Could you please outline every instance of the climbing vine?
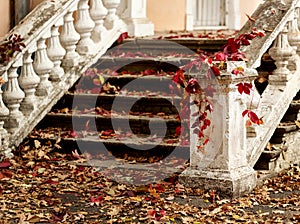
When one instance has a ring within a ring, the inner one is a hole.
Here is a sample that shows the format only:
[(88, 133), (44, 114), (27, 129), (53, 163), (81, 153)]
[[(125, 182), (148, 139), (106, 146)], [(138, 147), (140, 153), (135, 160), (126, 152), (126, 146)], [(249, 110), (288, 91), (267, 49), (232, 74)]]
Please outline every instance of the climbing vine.
[[(211, 125), (211, 121), (209, 115), (215, 109), (209, 97), (212, 97), (216, 90), (210, 85), (203, 88), (200, 84), (197, 79), (186, 74), (190, 74), (194, 68), (199, 69), (206, 64), (209, 68), (206, 77), (210, 80), (213, 76), (217, 77), (221, 75), (221, 70), (225, 69), (226, 62), (231, 61), (248, 61), (245, 55), (241, 50), (241, 46), (245, 45), (249, 45), (254, 38), (266, 36), (263, 32), (253, 29), (250, 33), (242, 34), (235, 38), (229, 38), (226, 44), (221, 52), (217, 52), (213, 56), (209, 56), (202, 54), (196, 59), (185, 65), (180, 68), (173, 77), (173, 82), (176, 83), (178, 88), (183, 88), (184, 90), (182, 104), (181, 102), (182, 111), (185, 115), (180, 118), (189, 122), (190, 111), (187, 110), (190, 104), (197, 106), (198, 110), (190, 116), (196, 119), (193, 124), (187, 124), (192, 128), (194, 128), (194, 134), (198, 134), (198, 149), (204, 153), (204, 146), (210, 141), (209, 136), (205, 134), (205, 130)], [(251, 108), (252, 102), (250, 102), (250, 108), (246, 109), (242, 114), (243, 117), (248, 116), (246, 126), (250, 126), (254, 124), (261, 125), (263, 122)], [(237, 90), (241, 95), (243, 94), (250, 95), (253, 90), (254, 90), (251, 81), (236, 83)], [(244, 75), (244, 67), (237, 67), (232, 70), (232, 75)], [(182, 131), (182, 126), (177, 129)]]
[(1, 43), (0, 48), (0, 62), (1, 64), (9, 62), (13, 56), (14, 53), (17, 52), (21, 52), (25, 45), (23, 42), (24, 38), (17, 34), (12, 34), (5, 40)]

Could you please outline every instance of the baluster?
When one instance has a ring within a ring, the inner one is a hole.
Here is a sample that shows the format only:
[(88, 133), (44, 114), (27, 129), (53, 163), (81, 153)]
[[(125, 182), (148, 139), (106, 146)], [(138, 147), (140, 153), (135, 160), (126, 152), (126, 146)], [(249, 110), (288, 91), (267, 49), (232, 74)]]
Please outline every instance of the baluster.
[(120, 20), (117, 14), (116, 13), (117, 9), (120, 4), (120, 0), (103, 0), (104, 6), (107, 8), (108, 12), (108, 13), (104, 21), (104, 24), (107, 29), (112, 29)]
[(3, 99), (6, 104), (8, 109), (9, 109), (9, 116), (7, 121), (5, 124), (5, 126), (9, 132), (12, 132), (19, 127), (24, 115), (22, 113), (19, 109), (20, 108), (20, 104), (25, 97), (24, 93), (21, 89), (18, 82), (18, 75), (17, 70), (21, 65), (22, 67), (22, 58), (19, 58), (12, 66), (8, 71), (8, 81), (6, 85), (5, 90), (3, 94)]
[(300, 32), (298, 27), (299, 9), (300, 8), (296, 8), (294, 12), (294, 18), (289, 22), (288, 37), (289, 42), (291, 46), (293, 46), (297, 47), (297, 53), (300, 54)]
[(291, 72), (290, 71), (287, 67), (289, 63), (288, 61), (292, 56), (295, 52), (293, 48), (294, 47), (291, 47), (288, 41), (287, 30), (288, 32), (287, 28), (284, 28), (282, 32), (278, 35), (272, 47), (269, 51), (270, 54), (273, 59), (277, 61), (275, 63), (277, 68), (269, 78), (269, 79), (270, 84), (281, 85), (285, 85), (288, 80), (289, 80), (291, 76)]
[(32, 53), (36, 51), (36, 46), (35, 46), (30, 49), (24, 54), (23, 65), (22, 70), (21, 68), (21, 73), (18, 79), (20, 85), (24, 91), (25, 93), (25, 98), (21, 104), (20, 110), (24, 113), (22, 114), (29, 115), (36, 107), (36, 103), (37, 101), (35, 95), (36, 89), (38, 85), (40, 82), (40, 78), (35, 72), (33, 68), (33, 61), (31, 57)]
[(63, 20), (61, 20), (55, 24), (51, 29), (51, 38), (49, 38), (47, 53), (48, 53), (48, 57), (50, 58), (54, 65), (54, 66), (50, 74), (50, 77), (51, 81), (58, 82), (63, 80), (64, 73), (64, 69), (61, 66), (62, 61), (66, 53), (66, 51), (62, 46), (60, 42), (59, 36), (60, 36), (59, 30), (59, 26), (63, 26)]
[(80, 38), (81, 37), (79, 41), (76, 49), (79, 53), (83, 55), (87, 54), (91, 54), (94, 49), (94, 43), (91, 38), (91, 33), (93, 30), (95, 26), (94, 22), (91, 18), (89, 13), (89, 9), (88, 0), (80, 0), (78, 4), (78, 9), (76, 13), (76, 20), (75, 25), (76, 31), (80, 34)]
[(104, 19), (108, 12), (106, 8), (104, 6), (102, 2), (102, 0), (90, 0), (90, 13), (91, 17), (94, 21), (95, 22), (95, 26), (92, 32), (92, 36), (91, 37), (93, 41), (97, 43), (98, 42), (102, 40), (104, 36), (106, 31), (107, 31), (103, 24), (104, 24)]
[(37, 96), (48, 96), (53, 89), (52, 83), (49, 80), (49, 75), (51, 72), (53, 67), (53, 63), (52, 62), (49, 58), (47, 54), (46, 38), (50, 37), (50, 31), (48, 34), (40, 38), (37, 42), (37, 50), (35, 56), (33, 65), (36, 72), (39, 76), (40, 78), (40, 82), (37, 88), (36, 93)]
[(294, 10), (294, 14), (292, 14), (292, 18), (290, 22), (289, 20), (288, 27), (288, 40), (290, 44), (293, 48), (294, 49), (294, 53), (292, 57), (289, 58), (289, 64), (288, 69), (291, 71), (296, 71), (299, 67), (300, 69), (300, 56), (299, 58), (300, 52), (300, 32), (298, 26), (299, 8), (295, 8)]
[(73, 8), (64, 16), (64, 24), (62, 27), (62, 29), (60, 37), (61, 43), (64, 47), (66, 49), (66, 53), (63, 60), (63, 65), (67, 67), (73, 67), (78, 65), (79, 61), (79, 54), (75, 51), (76, 49), (76, 45), (78, 42), (80, 38), (80, 36), (76, 31), (74, 27), (73, 20), (74, 22), (73, 16), (73, 12), (77, 9)]

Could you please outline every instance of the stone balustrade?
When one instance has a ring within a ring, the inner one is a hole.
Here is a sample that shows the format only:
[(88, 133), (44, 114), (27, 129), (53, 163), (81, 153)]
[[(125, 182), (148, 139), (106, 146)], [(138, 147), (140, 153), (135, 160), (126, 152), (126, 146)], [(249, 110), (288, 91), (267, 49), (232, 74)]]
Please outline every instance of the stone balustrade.
[[(6, 38), (11, 34), (19, 34), (24, 38), (24, 42), (26, 46), (20, 53), (15, 53), (14, 57), (6, 64), (0, 66), (0, 77), (7, 82), (0, 84), (0, 153), (11, 156), (10, 150), (19, 144), (45, 115), (51, 108), (76, 81), (85, 70), (99, 59), (120, 35), (122, 33), (127, 31), (127, 24), (121, 19), (117, 13), (117, 9), (122, 0), (58, 0), (56, 1), (45, 1), (38, 6), (24, 19), (22, 23), (9, 32)], [(125, 1), (125, 6), (130, 7), (128, 6)]]
[[(239, 33), (250, 33), (254, 28), (265, 31), (266, 36), (252, 40), (252, 44), (241, 49), (249, 60), (246, 64), (246, 71), (244, 77), (237, 77), (231, 74), (231, 71), (225, 71), (217, 79), (219, 83), (221, 103), (223, 101), (223, 121), (212, 121), (212, 143), (207, 145), (206, 154), (202, 154), (202, 152), (196, 148), (198, 138), (191, 133), (191, 146), (190, 153), (191, 157), (190, 162), (190, 167), (184, 171), (180, 178), (183, 183), (189, 186), (196, 187), (200, 187), (221, 191), (227, 195), (235, 197), (250, 191), (256, 184), (256, 174), (253, 168), (256, 162), (266, 147), (274, 132), (295, 96), (300, 89), (300, 64), (299, 51), (300, 47), (299, 16), (300, 0), (278, 1), (265, 0), (258, 8), (252, 16), (257, 21), (248, 21)], [(269, 84), (261, 96), (255, 89), (251, 97), (243, 97), (238, 93), (236, 84), (240, 82), (252, 80), (258, 75), (256, 68), (260, 67), (262, 55), (268, 53), (275, 60), (276, 68), (269, 76)], [(260, 125), (254, 125), (249, 132), (245, 125), (246, 119), (242, 117), (242, 112), (249, 107), (249, 100), (254, 102), (250, 108), (263, 118), (264, 124)], [(214, 132), (222, 132), (224, 136), (219, 136)], [(251, 131), (251, 135), (247, 134)], [(218, 140), (221, 144), (217, 144)]]

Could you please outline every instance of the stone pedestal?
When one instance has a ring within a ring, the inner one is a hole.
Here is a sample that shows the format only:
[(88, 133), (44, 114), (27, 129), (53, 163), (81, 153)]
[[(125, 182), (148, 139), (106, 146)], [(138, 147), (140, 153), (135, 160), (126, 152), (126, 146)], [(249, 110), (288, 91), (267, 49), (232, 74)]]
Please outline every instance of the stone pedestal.
[(238, 197), (246, 193), (249, 193), (256, 185), (257, 180), (256, 176), (256, 172), (251, 168), (246, 166), (247, 167), (242, 167), (234, 169), (228, 170), (221, 170), (209, 168), (203, 170), (199, 170), (191, 168), (186, 169), (180, 176), (180, 182), (186, 186), (194, 188), (200, 188), (206, 190), (215, 190), (219, 194), (223, 196), (234, 198)]
[(230, 197), (237, 197), (249, 192), (257, 185), (256, 173), (253, 168), (249, 166), (247, 158), (246, 135), (246, 119), (241, 115), (246, 108), (246, 104), (237, 90), (237, 83), (245, 81), (243, 77), (234, 76), (227, 72), (218, 79), (220, 90), (219, 95), (213, 98), (221, 105), (214, 110), (223, 113), (221, 120), (213, 112), (211, 116), (212, 128), (210, 135), (211, 141), (205, 148), (206, 153), (204, 154), (196, 148), (194, 142), (199, 138), (191, 136), (190, 163), (190, 167), (180, 175), (180, 180), (182, 184), (189, 187), (202, 188), (206, 190), (215, 190), (218, 194)]

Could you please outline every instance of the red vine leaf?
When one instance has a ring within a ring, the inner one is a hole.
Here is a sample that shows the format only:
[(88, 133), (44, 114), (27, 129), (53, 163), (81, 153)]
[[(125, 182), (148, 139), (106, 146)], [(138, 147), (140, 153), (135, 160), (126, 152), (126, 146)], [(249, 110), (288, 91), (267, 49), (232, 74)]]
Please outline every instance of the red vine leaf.
[[(251, 124), (255, 124), (259, 125), (263, 124), (262, 118), (259, 118), (256, 113), (250, 110), (245, 110), (245, 112), (244, 110), (242, 114), (244, 118), (245, 115), (247, 115), (249, 119), (249, 121), (247, 121), (246, 126), (247, 127), (251, 126)], [(249, 122), (250, 120), (250, 124)]]
[(185, 89), (187, 93), (192, 94), (198, 94), (200, 92), (201, 88), (199, 83), (195, 78), (191, 78), (188, 82), (186, 87)]
[(219, 69), (215, 66), (211, 66), (211, 70), (215, 76), (220, 76), (220, 74), (221, 74)]
[(253, 86), (252, 85), (251, 83), (239, 83), (236, 85), (238, 88), (238, 92), (241, 94), (246, 93), (244, 94), (250, 95), (250, 91), (251, 91)]
[(126, 32), (122, 33), (119, 37), (117, 41), (119, 45), (120, 44), (126, 39), (129, 37), (128, 34), (128, 32)]
[(173, 75), (172, 81), (178, 84), (182, 87), (184, 88), (185, 84), (184, 86), (184, 71), (181, 69), (179, 69), (174, 76)]
[(245, 71), (243, 67), (236, 67), (232, 72), (232, 74), (237, 75), (244, 75), (244, 71)]

